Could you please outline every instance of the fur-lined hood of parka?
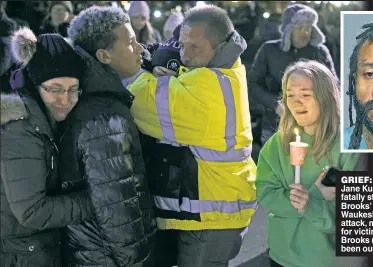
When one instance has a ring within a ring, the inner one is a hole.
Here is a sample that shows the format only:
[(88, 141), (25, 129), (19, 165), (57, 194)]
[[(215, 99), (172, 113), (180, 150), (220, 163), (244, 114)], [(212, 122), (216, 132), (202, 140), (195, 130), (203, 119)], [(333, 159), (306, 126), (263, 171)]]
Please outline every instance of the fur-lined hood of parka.
[(25, 104), (21, 98), (18, 94), (1, 94), (1, 125), (3, 125), (11, 121), (19, 120), (22, 119), (26, 119), (29, 117), (29, 113), (27, 111)]

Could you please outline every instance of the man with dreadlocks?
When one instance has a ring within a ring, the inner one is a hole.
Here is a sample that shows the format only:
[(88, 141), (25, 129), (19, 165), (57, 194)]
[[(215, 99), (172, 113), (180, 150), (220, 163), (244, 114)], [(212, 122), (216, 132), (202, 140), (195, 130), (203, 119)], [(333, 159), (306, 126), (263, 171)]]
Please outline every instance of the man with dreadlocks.
[[(350, 128), (347, 128), (344, 133), (344, 147), (347, 149), (373, 149), (373, 23), (363, 25), (364, 32), (356, 37), (357, 43), (350, 58), (350, 67), (348, 94), (350, 99), (349, 110)], [(353, 126), (352, 111), (352, 102), (356, 110), (356, 121)]]

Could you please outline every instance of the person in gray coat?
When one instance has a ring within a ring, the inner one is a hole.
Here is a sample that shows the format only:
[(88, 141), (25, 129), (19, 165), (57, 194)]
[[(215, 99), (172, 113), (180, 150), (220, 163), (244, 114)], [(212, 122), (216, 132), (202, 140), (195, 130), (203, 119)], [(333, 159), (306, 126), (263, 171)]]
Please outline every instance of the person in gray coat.
[(23, 28), (13, 33), (11, 46), (14, 57), (23, 64), (23, 68), (17, 71), (11, 80), (12, 86), (17, 90), (10, 94), (1, 94), (1, 182), (0, 186), (1, 206), (1, 229), (0, 258), (1, 266), (34, 267), (57, 267), (64, 266), (61, 255), (61, 227), (71, 224), (76, 224), (93, 217), (93, 210), (85, 192), (60, 194), (61, 183), (58, 174), (58, 151), (55, 139), (58, 123), (64, 120), (77, 102), (80, 94), (79, 83), (85, 67), (84, 62), (68, 43), (58, 34), (43, 34), (37, 38), (29, 28)]
[(264, 142), (277, 130), (279, 117), (276, 112), (278, 107), (278, 101), (281, 97), (281, 82), (283, 74), (287, 66), (300, 59), (307, 59), (316, 60), (327, 66), (338, 80), (333, 61), (328, 48), (323, 44), (325, 41), (325, 36), (317, 26), (318, 18), (316, 11), (309, 7), (301, 4), (292, 4), (284, 11), (280, 28), (281, 34), (281, 39), (267, 41), (260, 47), (248, 72), (248, 88), (250, 107), (253, 111), (258, 110), (264, 112), (263, 127), (267, 129), (269, 133)]

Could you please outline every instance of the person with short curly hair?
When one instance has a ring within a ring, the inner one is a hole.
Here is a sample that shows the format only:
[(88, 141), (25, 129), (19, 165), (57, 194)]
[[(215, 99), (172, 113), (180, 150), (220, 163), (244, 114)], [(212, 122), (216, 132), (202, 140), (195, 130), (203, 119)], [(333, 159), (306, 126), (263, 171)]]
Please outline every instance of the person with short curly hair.
[(65, 171), (61, 178), (65, 191), (83, 192), (87, 190), (93, 194), (91, 201), (95, 209), (95, 219), (67, 227), (64, 236), (64, 254), (68, 266), (108, 266), (112, 267), (143, 266), (152, 266), (152, 253), (156, 230), (156, 224), (152, 210), (152, 203), (148, 189), (138, 131), (129, 110), (132, 104), (133, 96), (127, 89), (123, 87), (121, 81), (140, 71), (142, 46), (136, 42), (136, 36), (130, 24), (129, 16), (119, 8), (93, 6), (83, 11), (72, 20), (68, 33), (76, 50), (88, 65), (80, 87), (83, 89), (82, 98), (66, 121), (65, 130), (60, 141), (61, 165)]
[(81, 47), (92, 56), (104, 64), (110, 65), (118, 74), (122, 80), (135, 75), (134, 71), (139, 71), (141, 63), (140, 53), (143, 51), (138, 45), (135, 34), (130, 24), (130, 17), (119, 8), (93, 6), (83, 11), (76, 17), (72, 21), (68, 31), (68, 36), (74, 44)]

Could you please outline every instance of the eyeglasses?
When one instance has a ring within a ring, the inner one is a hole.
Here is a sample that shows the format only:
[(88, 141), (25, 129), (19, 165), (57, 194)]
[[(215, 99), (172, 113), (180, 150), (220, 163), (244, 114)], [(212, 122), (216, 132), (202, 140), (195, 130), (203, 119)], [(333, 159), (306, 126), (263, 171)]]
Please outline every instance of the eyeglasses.
[(64, 95), (65, 92), (67, 92), (69, 97), (72, 98), (76, 98), (82, 94), (82, 90), (80, 89), (74, 89), (66, 90), (62, 88), (50, 88), (44, 85), (40, 84), (39, 86), (45, 90), (47, 92), (51, 93), (56, 96), (60, 96)]

